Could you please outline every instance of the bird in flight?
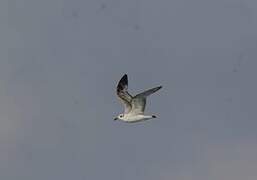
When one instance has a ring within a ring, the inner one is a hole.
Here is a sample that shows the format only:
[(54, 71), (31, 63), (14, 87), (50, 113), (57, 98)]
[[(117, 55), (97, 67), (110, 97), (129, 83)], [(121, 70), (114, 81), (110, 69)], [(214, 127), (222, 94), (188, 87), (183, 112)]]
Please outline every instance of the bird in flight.
[(154, 118), (157, 116), (153, 115), (144, 115), (145, 105), (146, 107), (146, 101), (147, 97), (162, 88), (162, 86), (159, 86), (145, 91), (134, 96), (130, 95), (127, 90), (128, 90), (128, 78), (126, 73), (120, 80), (117, 86), (116, 91), (119, 100), (120, 100), (124, 107), (124, 113), (120, 114), (116, 117), (115, 116), (114, 120), (119, 120), (130, 123), (142, 121)]

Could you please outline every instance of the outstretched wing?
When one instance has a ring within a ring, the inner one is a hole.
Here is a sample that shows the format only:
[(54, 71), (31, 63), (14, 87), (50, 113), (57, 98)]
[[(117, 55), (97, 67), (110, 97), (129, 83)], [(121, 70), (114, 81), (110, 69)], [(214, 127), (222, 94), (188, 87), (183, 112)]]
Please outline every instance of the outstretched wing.
[(131, 105), (132, 103), (132, 108), (130, 113), (135, 114), (143, 114), (145, 109), (146, 104), (146, 100), (147, 96), (151, 95), (152, 94), (162, 88), (162, 86), (160, 86), (150, 89), (138, 94), (132, 98)]
[(125, 74), (120, 80), (117, 86), (116, 92), (119, 99), (124, 106), (124, 114), (126, 114), (130, 112), (132, 108), (131, 102), (132, 98), (132, 96), (127, 92), (128, 86), (128, 81), (127, 74)]

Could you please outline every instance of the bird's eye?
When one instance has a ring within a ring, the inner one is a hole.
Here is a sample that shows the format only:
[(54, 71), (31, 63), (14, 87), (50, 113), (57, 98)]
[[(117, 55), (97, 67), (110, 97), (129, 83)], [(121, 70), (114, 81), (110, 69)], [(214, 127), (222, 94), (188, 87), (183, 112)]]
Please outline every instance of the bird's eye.
[(120, 118), (124, 117), (122, 116), (124, 115), (120, 115)]

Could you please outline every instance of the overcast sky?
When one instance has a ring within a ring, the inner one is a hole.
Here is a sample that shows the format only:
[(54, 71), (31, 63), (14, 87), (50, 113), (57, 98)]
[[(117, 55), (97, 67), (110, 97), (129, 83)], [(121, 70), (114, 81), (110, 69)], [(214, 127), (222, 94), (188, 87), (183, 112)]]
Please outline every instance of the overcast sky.
[[(0, 180), (95, 180), (99, 179), (124, 180), (257, 180), (257, 86), (256, 82), (257, 72), (257, 1), (250, 0), (116, 0), (1, 0), (0, 5), (0, 136)], [(144, 89), (163, 84), (163, 88), (149, 98), (146, 112), (155, 115), (159, 118), (136, 124), (129, 124), (118, 121), (113, 121), (113, 117), (124, 111), (115, 94), (115, 86), (124, 73), (128, 73), (130, 93), (134, 94)]]

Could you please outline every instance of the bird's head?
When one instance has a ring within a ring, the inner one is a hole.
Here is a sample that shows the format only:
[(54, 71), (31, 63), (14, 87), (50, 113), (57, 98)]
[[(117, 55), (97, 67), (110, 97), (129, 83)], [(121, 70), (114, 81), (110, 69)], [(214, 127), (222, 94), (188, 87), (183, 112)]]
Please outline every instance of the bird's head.
[(123, 120), (124, 116), (124, 114), (119, 114), (118, 116), (113, 119), (115, 120), (119, 120), (117, 119)]

